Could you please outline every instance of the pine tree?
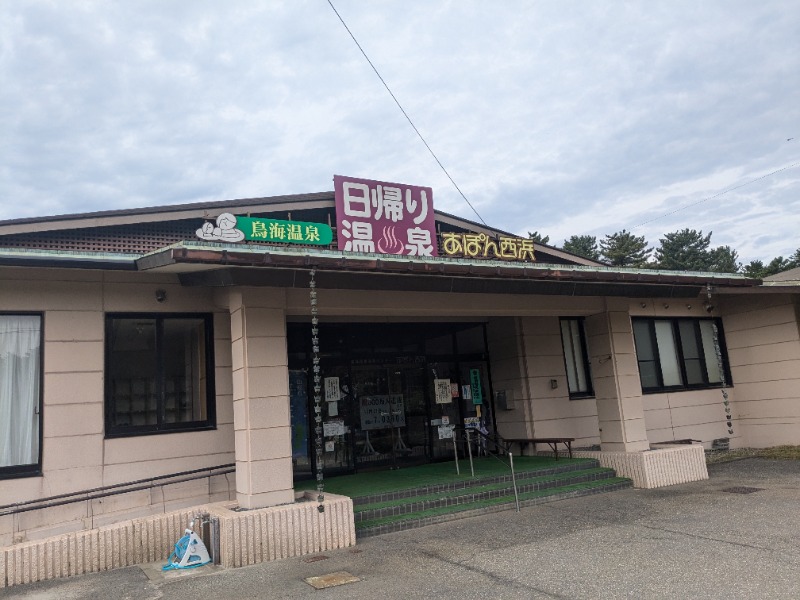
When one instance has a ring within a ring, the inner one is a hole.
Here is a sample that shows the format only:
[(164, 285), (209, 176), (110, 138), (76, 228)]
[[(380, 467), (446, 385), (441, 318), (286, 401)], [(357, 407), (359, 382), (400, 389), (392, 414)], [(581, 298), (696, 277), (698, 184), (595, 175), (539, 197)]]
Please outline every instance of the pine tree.
[(727, 246), (720, 246), (710, 251), (711, 260), (709, 270), (713, 272), (728, 273), (736, 273), (740, 271), (742, 266), (738, 259), (738, 255), (737, 251), (726, 245)]
[(644, 236), (635, 236), (629, 232), (623, 229), (622, 231), (605, 236), (605, 239), (600, 241), (600, 249), (602, 257), (612, 266), (631, 267), (640, 267), (647, 266), (647, 261), (652, 251), (652, 248), (647, 248), (647, 243)]
[(709, 251), (711, 232), (704, 237), (702, 232), (686, 228), (681, 230), (665, 234), (660, 240), (660, 247), (655, 250), (655, 258), (660, 268), (668, 270), (689, 271), (710, 271), (713, 257)]
[(574, 235), (564, 242), (563, 250), (588, 258), (594, 260), (599, 260), (600, 254), (597, 244), (597, 240), (595, 236), (585, 235), (578, 236)]
[(537, 231), (532, 232), (528, 232), (528, 237), (536, 243), (545, 244), (545, 245), (549, 243), (550, 237), (548, 236), (543, 236)]

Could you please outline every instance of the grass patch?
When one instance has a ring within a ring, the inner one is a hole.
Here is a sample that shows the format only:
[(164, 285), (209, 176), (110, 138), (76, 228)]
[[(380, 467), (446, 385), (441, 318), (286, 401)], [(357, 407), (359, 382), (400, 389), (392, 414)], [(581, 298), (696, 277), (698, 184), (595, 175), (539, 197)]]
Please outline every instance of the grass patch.
[(744, 458), (760, 458), (784, 460), (800, 460), (800, 446), (785, 445), (775, 447), (758, 449), (750, 448), (745, 448), (727, 451), (713, 451), (706, 453), (706, 460), (707, 464), (723, 463)]

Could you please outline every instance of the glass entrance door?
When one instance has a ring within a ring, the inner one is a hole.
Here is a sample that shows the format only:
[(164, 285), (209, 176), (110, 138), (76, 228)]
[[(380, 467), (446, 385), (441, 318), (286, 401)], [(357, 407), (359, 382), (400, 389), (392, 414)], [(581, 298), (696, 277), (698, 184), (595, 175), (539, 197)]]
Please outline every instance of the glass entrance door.
[(428, 441), (424, 425), (427, 419), (424, 384), (424, 367), (412, 358), (408, 363), (402, 357), (382, 360), (355, 361), (351, 368), (353, 388), (358, 409), (356, 436), (356, 464), (359, 469), (374, 466), (385, 466), (396, 467), (425, 460)]

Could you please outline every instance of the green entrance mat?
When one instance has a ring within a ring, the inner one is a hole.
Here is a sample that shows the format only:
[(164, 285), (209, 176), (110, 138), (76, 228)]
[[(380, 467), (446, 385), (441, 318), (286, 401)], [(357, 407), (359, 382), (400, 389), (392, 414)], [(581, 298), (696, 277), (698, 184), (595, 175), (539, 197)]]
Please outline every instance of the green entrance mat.
[[(480, 457), (473, 460), (475, 478), (471, 475), (469, 459), (459, 460), (460, 474), (456, 474), (455, 461), (435, 463), (392, 470), (373, 471), (351, 475), (324, 478), (324, 488), (326, 492), (352, 497), (357, 497), (398, 491), (427, 486), (471, 481), (475, 479), (503, 476), (510, 476), (510, 470), (508, 465), (493, 457)], [(520, 456), (514, 458), (515, 473), (535, 471), (567, 466), (578, 467), (582, 465), (595, 463), (590, 459), (576, 459)], [(316, 480), (308, 480), (295, 483), (295, 490), (316, 490)]]

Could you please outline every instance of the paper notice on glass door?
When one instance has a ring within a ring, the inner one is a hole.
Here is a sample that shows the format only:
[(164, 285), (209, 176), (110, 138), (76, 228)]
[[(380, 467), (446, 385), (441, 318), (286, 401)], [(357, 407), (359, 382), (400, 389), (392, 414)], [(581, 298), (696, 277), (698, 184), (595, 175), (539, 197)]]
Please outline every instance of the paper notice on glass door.
[(437, 404), (443, 404), (452, 403), (451, 383), (449, 379), (434, 379), (435, 395), (435, 400)]

